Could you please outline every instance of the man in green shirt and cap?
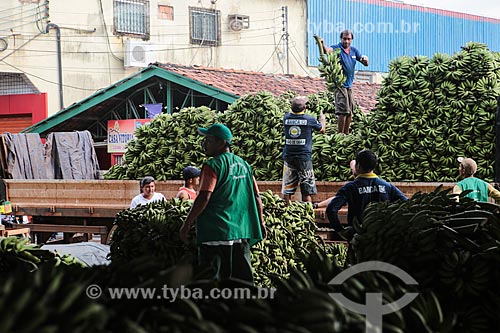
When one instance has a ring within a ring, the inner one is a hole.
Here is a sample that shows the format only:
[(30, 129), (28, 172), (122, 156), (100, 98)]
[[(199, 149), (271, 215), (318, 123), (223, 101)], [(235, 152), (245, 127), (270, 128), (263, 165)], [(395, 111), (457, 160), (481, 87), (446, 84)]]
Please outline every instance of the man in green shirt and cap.
[(196, 222), (196, 241), (199, 248), (199, 260), (201, 265), (213, 265), (216, 271), (215, 278), (236, 278), (253, 282), (250, 247), (264, 238), (266, 234), (262, 212), (262, 202), (259, 195), (258, 187), (249, 164), (241, 158), (230, 152), (230, 145), (232, 141), (232, 134), (229, 128), (222, 124), (214, 124), (207, 128), (199, 128), (198, 132), (204, 136), (203, 147), (207, 156), (211, 157), (202, 167), (200, 179), (199, 192), (187, 217), (180, 231), (181, 240), (185, 241), (192, 225)]

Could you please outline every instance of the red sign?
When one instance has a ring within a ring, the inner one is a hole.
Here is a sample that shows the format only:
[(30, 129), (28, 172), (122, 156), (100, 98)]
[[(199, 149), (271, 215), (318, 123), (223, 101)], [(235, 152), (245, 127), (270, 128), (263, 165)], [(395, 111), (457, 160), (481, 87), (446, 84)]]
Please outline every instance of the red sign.
[(144, 124), (148, 123), (153, 119), (130, 119), (126, 120), (108, 120), (107, 130), (108, 134), (108, 153), (124, 153), (126, 150), (125, 146), (127, 142), (128, 142), (135, 138), (134, 134), (136, 129)]

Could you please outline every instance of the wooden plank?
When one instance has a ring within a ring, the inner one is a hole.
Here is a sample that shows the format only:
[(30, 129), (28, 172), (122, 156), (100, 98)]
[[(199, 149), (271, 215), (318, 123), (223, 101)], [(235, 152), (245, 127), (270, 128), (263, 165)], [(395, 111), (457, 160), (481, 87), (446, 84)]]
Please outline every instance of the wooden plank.
[[(101, 212), (102, 216), (113, 216), (117, 210), (128, 208), (133, 197), (139, 193), (139, 182), (135, 180), (118, 181), (100, 180), (24, 180), (4, 179), (6, 197), (18, 211), (37, 211), (47, 217), (47, 211), (39, 210), (44, 207), (64, 214), (64, 210), (80, 209), (84, 216), (92, 216), (92, 211), (110, 209), (109, 213)], [(433, 191), (440, 183), (400, 182), (394, 182), (408, 198), (418, 191), (427, 192)], [(312, 200), (321, 201), (333, 197), (345, 182), (317, 182), (318, 193)], [(175, 197), (179, 187), (183, 185), (183, 181), (156, 181), (156, 191), (164, 194), (167, 199)], [(281, 181), (258, 181), (259, 190), (263, 192), (269, 190), (281, 197)], [(443, 183), (443, 189), (452, 187), (456, 183)], [(295, 195), (294, 200), (301, 200), (300, 191)], [(72, 214), (79, 213), (73, 210)]]
[(13, 205), (13, 214), (16, 215), (39, 216), (44, 217), (84, 217), (105, 218), (114, 219), (117, 213), (124, 209), (128, 208), (128, 206), (110, 206), (102, 205), (105, 207), (87, 207), (83, 206), (73, 207), (64, 207), (55, 205), (53, 206), (47, 206), (47, 204), (40, 204), (38, 207), (34, 204), (25, 204), (23, 205)]
[[(49, 224), (35, 224), (31, 223), (33, 224), (29, 224), (29, 229), (31, 233), (40, 232), (48, 232), (52, 233), (56, 232), (71, 233), (87, 233), (91, 234), (96, 233), (100, 234), (101, 241), (102, 245), (107, 243), (108, 229), (106, 226), (100, 226), (78, 225)], [(19, 229), (27, 229), (25, 225), (14, 225), (14, 228)]]
[[(29, 224), (29, 228), (33, 232), (60, 232), (83, 233), (107, 233), (108, 231), (106, 226), (73, 225), (51, 224)], [(15, 228), (18, 229), (17, 225)]]
[(28, 236), (30, 232), (30, 228), (24, 227), (22, 228), (7, 228), (3, 230), (0, 230), (0, 236), (5, 237), (7, 237), (17, 235), (23, 235), (23, 237), (28, 237)]

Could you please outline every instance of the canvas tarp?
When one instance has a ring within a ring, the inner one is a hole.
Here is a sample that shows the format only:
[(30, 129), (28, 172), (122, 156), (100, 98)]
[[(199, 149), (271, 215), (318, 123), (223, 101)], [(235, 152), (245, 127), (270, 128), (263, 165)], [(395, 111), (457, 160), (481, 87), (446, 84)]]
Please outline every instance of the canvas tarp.
[(56, 252), (61, 255), (68, 254), (73, 256), (88, 266), (103, 265), (107, 265), (111, 262), (107, 257), (110, 252), (110, 246), (108, 245), (91, 242), (84, 242), (82, 243), (67, 244), (53, 245), (43, 245), (42, 249), (51, 251)]
[(97, 157), (93, 145), (93, 140), (89, 131), (78, 131), (74, 132), (60, 132), (48, 133), (46, 144), (47, 154), (52, 165), (53, 175), (53, 179), (99, 179), (99, 167)]
[(23, 133), (17, 134), (5, 133), (1, 134), (0, 146), (1, 150), (0, 157), (1, 177), (8, 179), (99, 179), (99, 167), (90, 132), (86, 131), (66, 132), (50, 133), (47, 138), (45, 146), (42, 142), (38, 133)]

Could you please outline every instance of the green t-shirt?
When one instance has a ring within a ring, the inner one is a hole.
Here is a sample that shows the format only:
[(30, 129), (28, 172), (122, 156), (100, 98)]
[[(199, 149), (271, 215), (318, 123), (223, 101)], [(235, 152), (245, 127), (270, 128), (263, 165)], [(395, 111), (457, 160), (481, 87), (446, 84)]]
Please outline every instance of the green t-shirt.
[(248, 239), (251, 246), (262, 239), (262, 235), (256, 201), (253, 189), (253, 178), (251, 166), (241, 158), (229, 152), (226, 152), (208, 160), (206, 164), (211, 167), (217, 176), (217, 182), (213, 192), (207, 205), (203, 212), (198, 217), (196, 226), (197, 238), (197, 244), (213, 241), (222, 241), (240, 239)]
[(472, 177), (468, 177), (457, 183), (462, 191), (469, 190), (473, 190), (472, 192), (466, 195), (466, 197), (474, 199), (475, 201), (488, 202), (488, 183), (478, 178)]

